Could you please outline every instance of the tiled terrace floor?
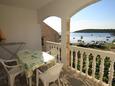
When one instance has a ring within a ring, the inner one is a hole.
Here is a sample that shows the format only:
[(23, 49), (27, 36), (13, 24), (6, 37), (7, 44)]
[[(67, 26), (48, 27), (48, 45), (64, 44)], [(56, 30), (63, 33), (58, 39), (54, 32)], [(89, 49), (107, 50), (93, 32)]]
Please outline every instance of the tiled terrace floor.
[[(66, 84), (65, 86), (86, 86), (78, 77), (76, 74), (77, 73), (69, 68), (63, 68), (63, 72), (62, 70), (60, 78), (61, 77), (62, 78), (61, 81), (64, 80), (62, 81), (67, 83)], [(6, 78), (7, 75), (3, 69), (3, 67), (0, 67), (0, 86), (9, 86), (7, 82), (7, 76)], [(26, 83), (26, 79), (24, 75), (21, 75), (17, 77), (16, 80), (15, 84), (17, 84), (14, 86), (28, 86)], [(58, 86), (58, 84), (50, 83), (50, 86)], [(33, 86), (35, 86), (35, 81), (34, 83), (35, 79), (33, 76)], [(43, 86), (42, 82), (40, 80), (39, 85), (39, 86)], [(45, 67), (41, 69), (47, 69)], [(62, 84), (61, 86), (63, 86)]]

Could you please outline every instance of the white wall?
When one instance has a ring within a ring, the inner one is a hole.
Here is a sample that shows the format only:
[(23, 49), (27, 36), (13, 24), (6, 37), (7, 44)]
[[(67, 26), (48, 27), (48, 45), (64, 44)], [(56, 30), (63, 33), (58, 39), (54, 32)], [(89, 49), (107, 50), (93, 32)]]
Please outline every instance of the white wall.
[(40, 25), (36, 22), (38, 21), (37, 12), (36, 10), (31, 10), (22, 8), (18, 8), (4, 5), (0, 5), (0, 28), (1, 28), (3, 33), (4, 33), (6, 38), (6, 42), (25, 42), (27, 43), (27, 47), (29, 48), (36, 49), (41, 49), (41, 32)]

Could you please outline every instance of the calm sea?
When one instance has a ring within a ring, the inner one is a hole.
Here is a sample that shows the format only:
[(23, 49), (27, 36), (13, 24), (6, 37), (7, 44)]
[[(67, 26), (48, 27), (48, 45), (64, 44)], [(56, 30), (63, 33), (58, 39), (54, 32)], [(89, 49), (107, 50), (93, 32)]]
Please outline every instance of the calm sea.
[(89, 43), (93, 41), (104, 41), (108, 43), (112, 43), (113, 40), (115, 40), (115, 36), (113, 35), (111, 34), (113, 33), (70, 33), (70, 42), (73, 43), (77, 43), (79, 39), (80, 41), (82, 39), (85, 43)]

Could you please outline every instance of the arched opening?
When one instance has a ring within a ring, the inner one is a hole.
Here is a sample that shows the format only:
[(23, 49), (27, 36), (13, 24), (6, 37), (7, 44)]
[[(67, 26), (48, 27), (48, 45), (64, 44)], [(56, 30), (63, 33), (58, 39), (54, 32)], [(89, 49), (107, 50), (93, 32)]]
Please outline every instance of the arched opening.
[(42, 29), (42, 33), (41, 40), (42, 44), (41, 42), (43, 50), (47, 49), (46, 48), (46, 41), (59, 42), (60, 42), (61, 36), (60, 37), (61, 29), (61, 18), (55, 16), (51, 16), (43, 20), (42, 24), (41, 25)]
[(60, 34), (61, 32), (61, 18), (60, 18), (56, 16), (52, 16), (50, 17), (49, 17), (43, 20), (43, 22), (47, 24), (49, 26)]
[[(71, 32), (73, 32), (74, 33), (70, 34), (70, 43), (74, 45), (79, 45), (86, 48), (89, 47), (95, 49), (100, 49), (104, 51), (107, 50), (114, 52), (115, 48), (115, 43), (114, 45), (115, 37), (115, 11), (114, 9), (115, 5), (115, 1), (113, 0), (103, 0), (99, 2), (95, 4), (94, 4), (91, 6), (87, 7), (74, 15), (71, 18)], [(96, 79), (100, 79), (101, 66), (102, 62), (101, 60), (102, 60), (101, 54), (96, 56), (96, 66), (95, 71), (92, 70), (93, 66), (93, 58), (91, 54), (89, 57), (89, 67), (88, 74), (91, 75), (92, 75), (94, 71), (95, 73), (94, 75)], [(102, 78), (104, 82), (108, 83), (109, 79), (110, 65), (110, 58), (112, 57), (106, 57), (104, 60), (104, 73)], [(111, 86), (114, 86), (115, 85), (114, 80), (115, 82), (114, 77), (112, 82), (113, 85)], [(112, 76), (113, 78), (115, 75), (115, 73), (114, 72)], [(83, 61), (83, 69), (85, 64)], [(79, 61), (79, 56), (78, 58), (78, 63)], [(114, 70), (112, 71), (115, 71), (115, 67)]]
[(97, 3), (91, 5), (83, 9), (71, 17), (71, 32), (74, 32), (70, 34), (70, 43), (75, 44), (84, 45), (82, 46), (92, 47), (104, 48), (108, 47), (107, 48), (109, 47), (107, 46), (104, 47), (100, 45), (104, 45), (108, 44), (107, 45), (111, 43), (115, 40), (115, 23), (114, 25), (115, 19), (115, 9), (114, 11), (115, 1), (113, 0), (102, 0)]

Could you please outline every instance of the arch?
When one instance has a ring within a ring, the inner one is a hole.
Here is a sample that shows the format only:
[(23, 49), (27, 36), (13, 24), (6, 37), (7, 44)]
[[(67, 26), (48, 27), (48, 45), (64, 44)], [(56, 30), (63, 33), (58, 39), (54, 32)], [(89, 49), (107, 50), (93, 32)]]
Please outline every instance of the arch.
[[(58, 32), (61, 32), (61, 18), (56, 16), (48, 16), (50, 17), (45, 17), (47, 18), (42, 21), (53, 29)], [(54, 22), (55, 22), (55, 23), (54, 24)]]
[[(53, 16), (49, 16), (51, 17), (48, 17), (42, 21), (40, 27), (41, 25), (41, 30), (42, 34), (41, 32), (42, 38), (41, 36), (42, 43), (41, 41), (42, 47), (43, 48), (41, 49), (46, 50), (46, 41), (59, 42), (60, 42), (61, 37), (59, 33), (58, 34), (59, 28), (60, 26), (60, 32), (61, 30), (61, 19), (59, 17)], [(57, 23), (60, 19), (60, 24), (55, 24), (56, 22), (55, 20), (58, 19)], [(59, 26), (59, 27), (58, 28), (58, 26)], [(55, 23), (54, 23), (54, 22), (55, 22)]]
[(39, 10), (39, 14), (40, 18), (39, 16), (40, 21), (42, 21), (46, 18), (52, 15), (59, 16), (57, 17), (64, 18), (69, 18), (77, 12), (82, 9), (86, 7), (86, 6), (90, 6), (89, 5), (94, 3), (100, 0), (84, 0), (86, 1), (82, 0), (55, 0), (53, 1), (40, 9)]
[(48, 16), (44, 16), (42, 19), (42, 21), (43, 21), (51, 17), (54, 17), (62, 19), (60, 18), (62, 17), (55, 15), (46, 15)]
[(71, 17), (81, 10), (85, 8), (86, 7), (90, 6), (92, 4), (96, 3), (96, 2), (101, 0), (96, 0), (92, 3), (93, 2), (90, 2), (86, 4), (85, 4), (79, 8), (78, 9), (74, 9), (74, 11), (70, 13), (69, 17), (70, 16)]

